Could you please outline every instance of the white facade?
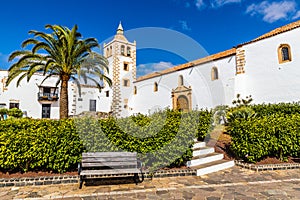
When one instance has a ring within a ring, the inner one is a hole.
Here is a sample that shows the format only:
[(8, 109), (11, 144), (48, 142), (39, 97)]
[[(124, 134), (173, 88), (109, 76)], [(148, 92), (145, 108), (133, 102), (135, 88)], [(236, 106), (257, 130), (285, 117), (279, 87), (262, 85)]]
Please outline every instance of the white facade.
[[(225, 51), (168, 69), (143, 76), (136, 79), (136, 42), (129, 42), (123, 34), (121, 23), (113, 40), (104, 45), (104, 56), (108, 59), (110, 71), (108, 75), (113, 81), (112, 87), (105, 86), (101, 93), (93, 86), (85, 85), (81, 87), (82, 92), (80, 97), (77, 86), (73, 83), (69, 82), (69, 115), (76, 115), (89, 110), (104, 112), (111, 112), (117, 117), (125, 117), (132, 114), (140, 113), (147, 114), (167, 108), (187, 110), (205, 108), (212, 108), (218, 105), (231, 105), (237, 94), (241, 94), (242, 99), (251, 94), (254, 103), (272, 103), (300, 101), (300, 95), (300, 45), (300, 20), (267, 33), (258, 38)], [(51, 104), (51, 118), (59, 118), (59, 100), (38, 100), (39, 86), (43, 77), (37, 73), (28, 84), (24, 79), (19, 88), (15, 88), (15, 81), (10, 84), (9, 88), (5, 88), (3, 84), (8, 71), (0, 71), (0, 106), (9, 107), (10, 103), (19, 103), (19, 108), (26, 112), (29, 117), (42, 118), (42, 104)], [(47, 87), (54, 87), (55, 77), (42, 84)]]
[[(300, 44), (299, 40), (300, 36), (300, 27), (292, 30), (272, 36), (262, 40), (242, 46), (245, 51), (245, 57), (246, 61), (245, 66), (245, 73), (238, 75), (240, 79), (243, 79), (240, 88), (235, 88), (237, 93), (243, 94), (244, 96), (251, 94), (255, 103), (265, 103), (263, 102), (272, 103), (285, 102), (300, 101), (300, 95)], [(291, 57), (291, 61), (280, 63), (278, 57), (278, 48), (283, 44), (288, 44), (290, 47)]]
[[(8, 87), (5, 87), (5, 81), (8, 75), (8, 71), (0, 71), (0, 106), (8, 109), (16, 106), (17, 107), (22, 110), (25, 116), (35, 118), (46, 118), (59, 119), (59, 94), (60, 88), (55, 86), (57, 79), (56, 77), (52, 77), (48, 79), (42, 83), (44, 76), (41, 74), (34, 74), (28, 83), (26, 79), (23, 79), (18, 87), (16, 87), (17, 79), (13, 80)], [(90, 111), (90, 100), (95, 100), (96, 107), (96, 111), (100, 111), (100, 100), (101, 94), (96, 87), (87, 87), (82, 84), (82, 94), (79, 98), (78, 88), (73, 82), (69, 82), (69, 88), (68, 92), (69, 98), (69, 116), (77, 115), (84, 111)]]

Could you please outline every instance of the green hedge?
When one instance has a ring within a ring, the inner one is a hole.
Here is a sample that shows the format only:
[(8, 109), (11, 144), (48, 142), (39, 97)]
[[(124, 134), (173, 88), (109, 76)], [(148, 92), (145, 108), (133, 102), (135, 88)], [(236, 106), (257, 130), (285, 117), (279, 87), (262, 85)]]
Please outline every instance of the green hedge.
[(62, 120), (58, 121), (52, 120), (15, 119), (8, 119), (10, 120), (1, 121), (0, 132), (0, 165), (1, 171), (20, 171), (39, 170), (43, 170), (59, 172), (64, 172), (72, 169), (76, 167), (76, 163), (80, 160), (80, 154), (83, 150), (83, 146), (76, 132), (73, 120)]
[(257, 116), (257, 117), (266, 116), (277, 114), (288, 114), (286, 115), (296, 114), (300, 113), (300, 104), (299, 102), (296, 102), (292, 103), (286, 103), (270, 104), (266, 104), (250, 105), (249, 107), (253, 109), (255, 112)]
[(275, 157), (280, 158), (278, 159), (286, 160), (288, 156), (293, 156), (298, 157), (300, 153), (300, 114), (296, 114), (288, 115), (281, 113), (277, 114), (272, 114), (259, 117), (245, 118), (239, 118), (231, 121), (227, 128), (228, 132), (232, 137), (232, 141), (231, 148), (238, 158), (242, 159), (249, 162), (256, 162), (268, 156)]
[(74, 170), (80, 160), (82, 151), (125, 151), (138, 152), (145, 165), (150, 168), (155, 169), (165, 166), (177, 166), (182, 165), (192, 157), (191, 146), (195, 137), (204, 138), (208, 131), (211, 115), (209, 111), (195, 111), (188, 113), (166, 110), (168, 111), (159, 112), (149, 116), (139, 115), (117, 120), (112, 118), (101, 120), (88, 117), (63, 120), (11, 119), (0, 122), (0, 171), (25, 171), (42, 170), (58, 172), (62, 172)]

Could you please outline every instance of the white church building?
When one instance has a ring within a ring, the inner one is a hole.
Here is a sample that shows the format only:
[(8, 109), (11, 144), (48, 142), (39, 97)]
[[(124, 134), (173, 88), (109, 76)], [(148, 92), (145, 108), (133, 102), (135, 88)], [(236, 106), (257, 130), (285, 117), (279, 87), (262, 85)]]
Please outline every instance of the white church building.
[[(136, 78), (136, 42), (128, 41), (120, 24), (113, 39), (103, 46), (104, 56), (108, 59), (110, 71), (108, 75), (113, 81), (112, 87), (106, 86), (100, 93), (96, 87), (82, 84), (82, 92), (80, 96), (77, 87), (73, 82), (69, 82), (69, 115), (77, 115), (85, 111), (110, 112), (117, 117), (124, 117), (138, 113), (148, 114), (157, 110), (166, 108), (188, 110), (204, 108), (212, 108), (218, 105), (231, 105), (237, 94), (241, 94), (241, 98), (251, 94), (254, 104), (267, 103), (291, 102), (300, 100), (300, 20), (271, 31), (253, 40), (244, 43), (222, 52), (167, 69), (149, 74)], [(59, 118), (59, 87), (55, 88), (55, 77), (41, 84), (43, 76), (39, 74), (35, 74), (28, 83), (24, 81), (17, 88), (14, 81), (6, 88), (5, 83), (8, 73), (7, 71), (0, 71), (0, 107), (10, 108), (18, 106), (28, 117), (39, 118)]]

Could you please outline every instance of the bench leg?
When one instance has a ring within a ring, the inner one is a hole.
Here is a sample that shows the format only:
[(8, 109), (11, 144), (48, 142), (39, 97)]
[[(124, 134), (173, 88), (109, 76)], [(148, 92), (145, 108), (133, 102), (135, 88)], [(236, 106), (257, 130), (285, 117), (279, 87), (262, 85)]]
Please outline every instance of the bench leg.
[(134, 181), (136, 185), (138, 184), (139, 180), (138, 174), (136, 172), (134, 175)]
[(82, 176), (80, 176), (80, 178), (79, 189), (82, 189), (83, 181)]

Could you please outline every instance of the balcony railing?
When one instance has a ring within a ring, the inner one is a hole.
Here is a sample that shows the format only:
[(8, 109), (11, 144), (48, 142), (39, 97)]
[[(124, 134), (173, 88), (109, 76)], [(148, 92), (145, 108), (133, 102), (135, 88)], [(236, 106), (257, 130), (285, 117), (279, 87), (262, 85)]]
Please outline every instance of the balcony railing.
[(38, 95), (38, 99), (39, 101), (43, 100), (52, 101), (56, 101), (60, 98), (58, 98), (58, 93), (43, 93), (39, 92)]

